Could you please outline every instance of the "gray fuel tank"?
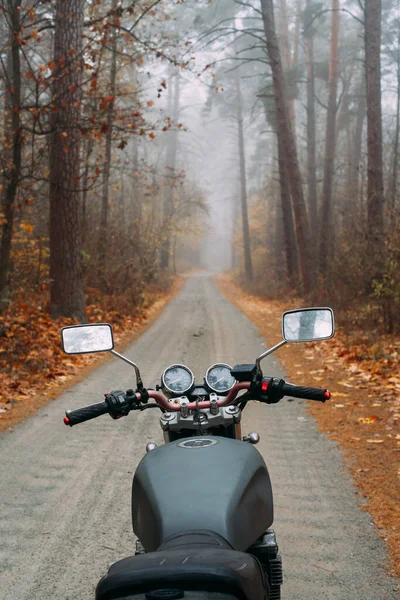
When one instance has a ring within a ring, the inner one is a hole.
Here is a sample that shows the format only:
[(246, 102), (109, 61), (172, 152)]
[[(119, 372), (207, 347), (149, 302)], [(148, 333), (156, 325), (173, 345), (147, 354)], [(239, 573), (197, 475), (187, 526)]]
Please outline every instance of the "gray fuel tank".
[(208, 530), (217, 533), (226, 539), (235, 550), (244, 551), (273, 523), (273, 502), (270, 478), (264, 460), (256, 449), (249, 443), (220, 437), (203, 436), (187, 438), (161, 446), (149, 452), (141, 461), (134, 476), (132, 492), (132, 513), (133, 529), (147, 551), (154, 551), (170, 536), (192, 530)]

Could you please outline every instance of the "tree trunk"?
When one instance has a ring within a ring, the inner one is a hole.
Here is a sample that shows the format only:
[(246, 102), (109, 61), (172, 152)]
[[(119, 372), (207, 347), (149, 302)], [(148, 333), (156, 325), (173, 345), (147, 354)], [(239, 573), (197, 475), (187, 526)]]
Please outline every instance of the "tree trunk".
[[(116, 90), (117, 60), (117, 28), (113, 27), (111, 42), (110, 92), (113, 101), (108, 103), (107, 114), (107, 125), (105, 149), (105, 158), (103, 167), (102, 188), (102, 196), (101, 211), (97, 262), (98, 260), (98, 273), (99, 281), (104, 287), (107, 270), (107, 246), (109, 203), (109, 186), (111, 159), (112, 140), (114, 117), (114, 109)], [(114, 14), (117, 6), (117, 0), (113, 0), (111, 9)]]
[(142, 217), (142, 206), (140, 197), (138, 184), (139, 180), (139, 147), (138, 140), (135, 138), (132, 155), (132, 168), (134, 173), (133, 188), (131, 196), (131, 222), (130, 227), (133, 232), (133, 235), (139, 238), (140, 234)]
[[(170, 139), (167, 150), (167, 161), (166, 159), (167, 174), (171, 179), (167, 185), (166, 196), (164, 202), (163, 213), (164, 229), (163, 233), (164, 239), (161, 250), (161, 255), (160, 266), (162, 270), (168, 270), (170, 258), (170, 219), (173, 208), (174, 189), (175, 185), (177, 149), (177, 137), (180, 102), (180, 75), (178, 70), (176, 75), (173, 105), (173, 119), (175, 130), (170, 133)], [(172, 81), (170, 79), (170, 87)]]
[(232, 225), (231, 232), (232, 230), (231, 241), (231, 262), (232, 268), (237, 268), (240, 264), (240, 256), (238, 252), (237, 245), (235, 242), (235, 225), (239, 218), (240, 210), (240, 206), (239, 197), (235, 195), (232, 201)]
[(356, 57), (355, 55), (347, 71), (344, 70), (341, 74), (342, 88), (340, 100), (340, 104), (337, 105), (337, 110), (335, 127), (336, 129), (335, 139), (338, 140), (341, 131), (346, 128), (347, 130), (351, 129), (348, 126), (349, 121), (350, 91), (352, 87)]
[(282, 65), (284, 70), (290, 69), (291, 65), (291, 48), (290, 41), (288, 24), (287, 7), (286, 0), (280, 0), (279, 30), (280, 34), (280, 46), (279, 44), (282, 60)]
[[(275, 260), (277, 277), (280, 279), (288, 280), (288, 269), (283, 218), (282, 203), (282, 188), (279, 181), (277, 186), (273, 185), (266, 203), (266, 215), (274, 214), (274, 226), (266, 227), (265, 233), (266, 243), (266, 248), (271, 248)], [(279, 174), (279, 162), (277, 157), (276, 162)], [(269, 225), (272, 221), (268, 219)]]
[[(272, 137), (272, 146), (269, 152), (273, 158), (277, 153), (277, 159), (279, 178), (279, 204), (276, 210), (276, 219), (275, 234), (273, 242), (276, 257), (280, 259), (284, 251), (286, 260), (285, 264), (286, 278), (293, 287), (297, 287), (298, 283), (298, 272), (297, 245), (293, 219), (293, 214), (289, 183), (289, 178), (286, 169), (285, 155), (282, 142), (275, 131), (276, 137)], [(270, 228), (266, 231), (266, 248), (271, 247), (271, 231)], [(275, 163), (273, 160), (271, 172), (268, 175), (271, 180), (276, 180), (276, 174)], [(267, 123), (269, 116), (266, 105), (264, 104)], [(268, 203), (265, 209), (269, 211)]]
[(296, 238), (293, 220), (292, 205), (288, 180), (288, 175), (286, 169), (284, 148), (281, 139), (277, 136), (278, 153), (280, 188), (280, 193), (283, 227), (284, 245), (286, 257), (287, 271), (288, 279), (292, 287), (296, 286), (298, 282), (297, 259), (297, 253)]
[[(295, 38), (293, 42), (293, 56), (291, 50), (291, 39), (289, 33), (287, 9), (286, 0), (281, 0), (280, 25), (279, 24), (280, 36), (280, 48), (282, 59), (282, 64), (284, 72), (288, 72), (297, 65), (298, 59), (299, 32), (300, 26), (300, 6), (298, 9), (295, 31)], [(295, 98), (289, 100), (288, 107), (289, 116), (294, 140), (296, 140)]]
[(364, 124), (366, 112), (365, 76), (365, 75), (363, 72), (358, 94), (359, 99), (356, 122), (353, 139), (350, 161), (348, 191), (348, 200), (357, 206), (359, 198), (359, 192), (360, 170), (362, 146), (362, 140)]
[(389, 203), (392, 214), (395, 210), (397, 202), (397, 181), (398, 171), (399, 149), (400, 123), (400, 30), (399, 30), (397, 42), (397, 91), (396, 114), (396, 122), (393, 146), (393, 154), (389, 195)]
[(83, 183), (82, 202), (82, 246), (84, 246), (86, 240), (87, 232), (87, 197), (89, 186), (90, 159), (93, 149), (94, 144), (92, 139), (88, 139), (86, 145), (83, 155), (84, 157)]
[(331, 41), (329, 75), (329, 91), (325, 146), (324, 173), (320, 227), (320, 240), (319, 269), (321, 274), (325, 275), (328, 265), (328, 259), (332, 253), (333, 226), (332, 219), (332, 193), (336, 143), (336, 126), (337, 97), (339, 56), (339, 27), (340, 21), (339, 4), (339, 0), (332, 0), (331, 25)]
[(2, 180), (1, 203), (3, 218), (0, 259), (0, 312), (7, 308), (10, 298), (9, 276), (10, 268), (10, 258), (13, 228), (15, 203), (21, 172), (21, 163), (22, 145), (20, 133), (21, 85), (20, 46), (20, 12), (21, 0), (17, 0), (10, 5), (10, 25), (11, 29), (10, 34), (11, 47), (7, 57), (7, 78), (5, 95), (4, 128), (3, 146), (4, 152), (4, 168)]
[(242, 226), (243, 243), (244, 251), (245, 275), (246, 279), (250, 281), (253, 279), (253, 273), (251, 251), (250, 232), (249, 228), (246, 173), (245, 150), (243, 128), (243, 120), (242, 99), (240, 85), (239, 73), (236, 69), (236, 93), (237, 115), (238, 130), (239, 150), (240, 172), (241, 202)]
[(379, 264), (382, 259), (384, 224), (383, 218), (384, 196), (382, 146), (382, 120), (381, 97), (381, 65), (380, 61), (381, 45), (381, 0), (365, 0), (365, 57), (367, 100), (367, 144), (368, 166), (367, 201), (368, 223), (368, 240), (371, 253), (370, 257), (371, 261), (372, 277), (380, 271)]
[[(311, 229), (310, 236), (314, 246), (316, 248), (318, 226), (317, 187), (316, 164), (316, 127), (315, 104), (315, 83), (314, 60), (314, 35), (313, 30), (306, 27), (305, 51), (306, 57), (307, 97), (307, 176), (308, 198), (308, 205)], [(310, 4), (310, 0), (308, 0), (307, 7)]]
[(272, 71), (277, 122), (277, 131), (284, 149), (286, 168), (288, 174), (294, 212), (299, 254), (299, 263), (304, 293), (308, 294), (312, 287), (312, 271), (311, 248), (308, 237), (308, 224), (303, 190), (295, 143), (290, 123), (286, 99), (282, 65), (276, 33), (273, 6), (272, 0), (261, 0), (261, 5), (267, 49)]
[(173, 244), (172, 256), (173, 258), (173, 272), (175, 276), (177, 274), (176, 257), (177, 239), (177, 235), (176, 234), (174, 235)]
[(301, 18), (302, 12), (302, 0), (297, 0), (297, 6), (296, 17), (294, 37), (293, 48), (293, 52), (291, 62), (292, 66), (297, 66), (299, 57), (300, 39)]
[[(302, 8), (302, 0), (298, 0), (297, 6), (295, 28), (294, 32), (293, 47), (293, 52), (291, 58), (291, 67), (293, 70), (297, 67), (299, 59), (300, 35), (300, 31)], [(294, 97), (289, 104), (289, 114), (292, 126), (293, 135), (296, 142), (296, 100)]]
[(54, 75), (52, 94), (54, 109), (52, 115), (52, 131), (50, 154), (50, 248), (51, 310), (53, 317), (62, 316), (85, 320), (85, 306), (81, 273), (80, 255), (81, 245), (81, 212), (79, 188), (80, 164), (80, 133), (79, 129), (81, 101), (83, 34), (84, 0), (57, 0), (55, 14), (54, 61), (57, 65)]

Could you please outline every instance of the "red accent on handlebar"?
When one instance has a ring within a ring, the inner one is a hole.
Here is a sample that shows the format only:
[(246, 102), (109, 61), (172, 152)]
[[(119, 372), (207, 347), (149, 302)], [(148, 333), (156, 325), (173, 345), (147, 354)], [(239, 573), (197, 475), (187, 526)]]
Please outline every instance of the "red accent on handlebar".
[[(251, 387), (249, 382), (236, 383), (225, 398), (223, 398), (217, 401), (218, 406), (226, 406), (234, 401), (241, 390), (247, 390)], [(149, 397), (153, 399), (161, 406), (169, 412), (179, 412), (182, 407), (178, 404), (172, 404), (159, 392), (153, 390), (149, 390)], [(197, 406), (201, 409), (205, 409), (210, 408), (210, 401), (199, 401), (198, 403), (194, 402), (189, 403), (188, 408), (190, 410), (195, 410)], [(139, 401), (140, 399), (140, 393), (137, 393), (136, 395)]]
[(219, 405), (221, 406), (225, 406), (233, 402), (236, 398), (240, 390), (249, 390), (252, 383), (248, 382), (241, 382), (243, 383), (239, 383), (235, 384), (226, 397)]
[(65, 424), (65, 425), (69, 425), (70, 424), (70, 420), (66, 415), (66, 418), (65, 416), (63, 420)]
[(325, 389), (324, 396), (328, 401), (331, 397), (331, 393), (327, 390), (326, 391)]

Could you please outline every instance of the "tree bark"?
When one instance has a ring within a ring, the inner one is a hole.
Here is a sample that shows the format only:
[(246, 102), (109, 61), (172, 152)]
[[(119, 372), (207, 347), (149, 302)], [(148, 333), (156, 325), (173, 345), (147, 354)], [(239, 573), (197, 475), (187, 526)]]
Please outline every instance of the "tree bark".
[(282, 60), (282, 65), (284, 70), (290, 69), (291, 65), (291, 49), (289, 33), (288, 22), (287, 7), (286, 0), (280, 0), (279, 30), (280, 34), (280, 48)]
[(347, 125), (349, 122), (350, 93), (352, 87), (355, 65), (356, 56), (355, 55), (348, 69), (341, 72), (342, 88), (340, 98), (340, 104), (337, 105), (337, 111), (335, 127), (336, 127), (336, 133), (335, 137), (337, 141), (341, 132), (345, 127), (348, 131), (350, 129)]
[(353, 203), (357, 208), (359, 197), (359, 192), (360, 168), (362, 148), (362, 140), (364, 124), (366, 112), (365, 77), (365, 73), (363, 73), (358, 93), (359, 101), (358, 105), (356, 123), (353, 138), (350, 160), (349, 174), (348, 191), (348, 201)]
[[(299, 59), (300, 35), (300, 31), (302, 8), (302, 0), (298, 0), (296, 15), (295, 29), (294, 33), (293, 46), (293, 51), (291, 57), (291, 68), (296, 69)], [(296, 133), (296, 100), (294, 97), (289, 104), (289, 114), (292, 126), (293, 134), (295, 142), (297, 138)]]
[[(297, 253), (297, 245), (293, 219), (292, 203), (291, 198), (283, 146), (279, 140), (276, 130), (269, 152), (273, 159), (271, 163), (271, 171), (268, 176), (270, 180), (275, 181), (278, 171), (279, 189), (279, 194), (275, 194), (275, 186), (273, 186), (273, 192), (269, 194), (266, 205), (266, 209), (268, 213), (274, 208), (271, 205), (274, 198), (275, 212), (275, 225), (272, 232), (271, 227), (266, 228), (265, 236), (267, 248), (272, 248), (277, 262), (277, 271), (278, 275), (283, 274), (288, 282), (296, 288), (298, 284)], [(282, 258), (284, 254), (284, 265), (279, 264)], [(266, 117), (268, 122), (268, 112), (266, 108)]]
[[(163, 213), (164, 229), (163, 234), (164, 238), (161, 250), (160, 266), (162, 270), (168, 269), (170, 260), (170, 247), (171, 243), (170, 228), (170, 219), (173, 208), (173, 203), (175, 180), (175, 175), (178, 141), (177, 137), (180, 102), (180, 75), (177, 71), (175, 83), (173, 106), (173, 121), (176, 129), (170, 133), (170, 140), (167, 149), (167, 157), (166, 161), (167, 173), (171, 180), (166, 191), (166, 196), (164, 202)], [(169, 84), (171, 87), (171, 79)]]
[(365, 0), (365, 56), (367, 103), (367, 143), (368, 165), (367, 199), (368, 227), (368, 240), (371, 253), (370, 257), (371, 261), (372, 276), (379, 272), (379, 265), (382, 258), (383, 248), (384, 218), (383, 220), (384, 196), (382, 144), (381, 76), (381, 64), (380, 60), (381, 50), (381, 0)]
[[(314, 60), (314, 35), (313, 30), (306, 27), (305, 51), (306, 57), (307, 95), (307, 176), (308, 198), (308, 206), (311, 230), (310, 236), (316, 248), (316, 242), (318, 227), (317, 187), (316, 164), (316, 127), (315, 104), (315, 83)], [(308, 7), (311, 1), (308, 0)]]
[(277, 133), (281, 140), (284, 149), (286, 168), (288, 174), (293, 206), (299, 254), (299, 263), (304, 294), (308, 294), (312, 288), (312, 257), (310, 244), (308, 238), (308, 226), (305, 202), (295, 143), (288, 113), (286, 98), (282, 64), (276, 33), (273, 5), (272, 0), (261, 0), (261, 5), (267, 49), (272, 71), (277, 122)]
[[(298, 7), (295, 30), (295, 37), (293, 43), (293, 56), (291, 50), (291, 42), (289, 33), (287, 7), (286, 0), (281, 0), (280, 22), (279, 26), (281, 43), (280, 44), (280, 48), (282, 59), (282, 64), (284, 72), (288, 72), (297, 65), (298, 59), (299, 32), (300, 26), (300, 4)], [(295, 98), (289, 100), (288, 105), (288, 111), (294, 139), (296, 142), (296, 126), (295, 103)]]
[[(129, 226), (133, 232), (134, 235), (138, 238), (140, 237), (141, 224), (142, 218), (142, 205), (138, 187), (139, 175), (139, 144), (137, 138), (134, 141), (132, 156), (132, 167), (134, 175), (133, 188), (131, 196), (131, 222)], [(140, 243), (138, 239), (138, 243)]]
[[(108, 103), (107, 112), (107, 125), (105, 147), (105, 156), (103, 168), (102, 187), (102, 197), (97, 262), (98, 260), (98, 274), (102, 287), (105, 287), (105, 278), (107, 271), (107, 247), (109, 204), (109, 188), (113, 127), (114, 119), (114, 110), (116, 90), (117, 62), (117, 28), (113, 27), (111, 38), (111, 56), (110, 79), (110, 94), (113, 100)], [(118, 4), (117, 0), (113, 0), (111, 11), (114, 13)]]
[(88, 139), (83, 154), (84, 163), (83, 178), (82, 206), (82, 245), (84, 246), (86, 240), (88, 227), (87, 226), (87, 198), (89, 186), (90, 159), (93, 149), (94, 143), (92, 139)]
[(392, 213), (395, 211), (397, 202), (397, 185), (398, 171), (399, 149), (400, 125), (400, 31), (399, 29), (397, 41), (397, 91), (396, 114), (396, 119), (395, 132), (393, 146), (393, 153), (391, 174), (389, 195), (389, 205)]
[(2, 181), (3, 187), (1, 195), (1, 207), (3, 215), (0, 260), (0, 313), (7, 307), (10, 300), (10, 288), (9, 284), (10, 268), (10, 258), (13, 228), (15, 203), (20, 179), (22, 146), (20, 131), (21, 89), (20, 42), (20, 12), (21, 0), (17, 0), (10, 5), (11, 12), (10, 19), (10, 41), (11, 47), (7, 56), (7, 64), (4, 119), (4, 131), (3, 148), (5, 149)]
[(54, 78), (52, 92), (53, 103), (51, 144), (50, 153), (50, 246), (51, 312), (53, 317), (62, 316), (85, 320), (85, 305), (81, 272), (80, 256), (81, 244), (81, 212), (79, 187), (80, 169), (80, 147), (81, 137), (79, 128), (82, 91), (82, 68), (84, 0), (57, 0), (56, 5), (54, 48), (54, 61), (57, 65), (53, 74)]
[(250, 281), (253, 279), (253, 273), (251, 251), (250, 232), (249, 228), (248, 213), (247, 187), (246, 176), (246, 168), (245, 151), (243, 127), (243, 118), (242, 99), (240, 85), (239, 73), (236, 69), (236, 94), (237, 116), (238, 132), (239, 150), (240, 172), (241, 200), (242, 229), (244, 253), (245, 273), (246, 279)]
[(297, 252), (296, 237), (293, 220), (292, 205), (288, 180), (288, 176), (286, 168), (284, 148), (281, 140), (277, 135), (280, 188), (280, 195), (282, 214), (284, 244), (286, 259), (287, 273), (288, 279), (292, 286), (296, 286), (298, 282), (297, 257)]
[(332, 217), (332, 192), (335, 160), (336, 138), (336, 127), (337, 97), (339, 57), (339, 33), (340, 17), (339, 9), (340, 7), (339, 0), (332, 0), (331, 25), (331, 41), (329, 75), (329, 90), (326, 133), (325, 144), (324, 175), (322, 197), (322, 204), (320, 224), (320, 238), (319, 269), (322, 276), (326, 273), (328, 265), (328, 259), (332, 253), (333, 228)]
[(293, 50), (291, 62), (292, 66), (297, 66), (299, 57), (300, 39), (301, 16), (302, 14), (302, 0), (297, 0), (297, 8), (296, 15), (295, 30), (294, 35)]

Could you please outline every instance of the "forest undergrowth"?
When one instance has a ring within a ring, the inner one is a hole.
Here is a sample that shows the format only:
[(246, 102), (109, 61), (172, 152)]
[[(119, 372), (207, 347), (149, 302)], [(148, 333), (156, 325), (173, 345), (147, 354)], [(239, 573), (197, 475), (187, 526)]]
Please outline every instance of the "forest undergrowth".
[[(0, 315), (0, 370), (2, 374), (2, 383), (0, 391), (0, 433), (10, 429), (36, 412), (68, 387), (87, 375), (88, 371), (109, 358), (107, 354), (65, 355), (61, 346), (60, 331), (62, 327), (78, 323), (72, 319), (62, 318), (52, 319), (50, 315), (48, 293), (32, 295), (28, 298), (21, 292), (9, 306), (8, 310)], [(86, 298), (86, 314), (88, 323), (108, 322), (112, 325), (116, 347), (120, 350), (134, 339), (155, 320), (168, 301), (179, 291), (182, 281), (180, 277), (164, 276), (157, 282), (146, 286), (139, 299), (131, 290), (124, 294), (107, 295), (94, 288), (87, 289)]]
[[(280, 351), (279, 357), (292, 381), (304, 385), (327, 388), (332, 392), (332, 399), (323, 405), (309, 402), (308, 410), (316, 419), (319, 429), (331, 439), (340, 444), (357, 488), (355, 492), (360, 499), (362, 509), (369, 511), (381, 536), (387, 544), (390, 552), (390, 571), (400, 576), (400, 432), (400, 375), (398, 369), (400, 354), (400, 338), (393, 335), (380, 335), (375, 331), (367, 331), (360, 324), (359, 313), (352, 316), (347, 311), (342, 322), (342, 314), (336, 314), (336, 330), (334, 338), (325, 342), (302, 344), (289, 344)], [(222, 275), (217, 281), (220, 291), (252, 321), (256, 324), (270, 346), (282, 340), (281, 327), (281, 313), (304, 305), (304, 301), (293, 296), (270, 299), (253, 294), (239, 286), (230, 275)]]

